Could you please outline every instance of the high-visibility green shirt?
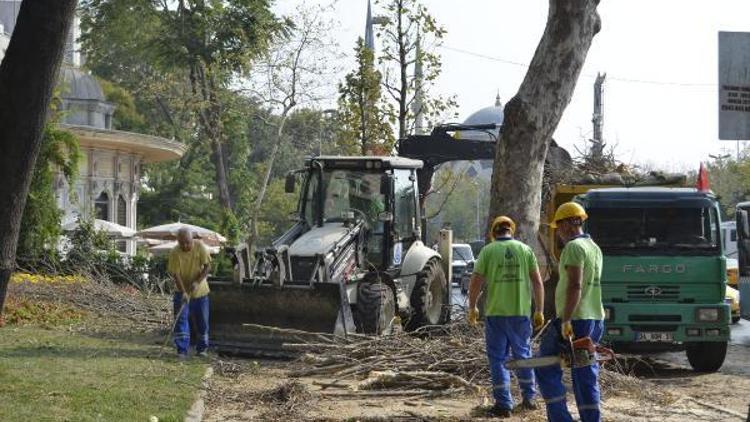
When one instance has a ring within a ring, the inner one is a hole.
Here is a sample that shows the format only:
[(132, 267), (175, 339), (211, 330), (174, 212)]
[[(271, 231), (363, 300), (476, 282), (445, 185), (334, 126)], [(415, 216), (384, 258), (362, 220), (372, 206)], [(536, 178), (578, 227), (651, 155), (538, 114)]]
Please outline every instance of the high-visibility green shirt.
[(485, 316), (529, 316), (531, 312), (531, 299), (530, 272), (538, 269), (536, 258), (531, 248), (522, 242), (508, 238), (509, 239), (498, 239), (482, 248), (474, 268), (474, 272), (484, 277), (487, 285), (486, 291)]
[[(209, 264), (211, 260), (209, 253), (205, 245), (199, 240), (193, 240), (193, 246), (190, 251), (183, 251), (179, 244), (170, 251), (168, 259), (167, 271), (172, 274), (179, 275), (184, 284), (187, 284), (188, 289), (190, 284), (197, 283), (192, 293), (191, 298), (197, 298), (205, 296), (209, 294), (209, 287), (205, 277), (201, 280), (196, 280), (203, 266)], [(178, 284), (177, 289), (183, 291)]]
[(569, 281), (566, 267), (570, 266), (582, 268), (582, 288), (580, 300), (572, 315), (572, 319), (576, 320), (585, 319), (601, 320), (605, 317), (602, 303), (601, 282), (601, 277), (603, 261), (601, 250), (589, 236), (582, 236), (569, 241), (562, 250), (559, 265), (559, 281), (556, 288), (555, 297), (557, 316), (562, 317), (565, 305), (568, 285)]

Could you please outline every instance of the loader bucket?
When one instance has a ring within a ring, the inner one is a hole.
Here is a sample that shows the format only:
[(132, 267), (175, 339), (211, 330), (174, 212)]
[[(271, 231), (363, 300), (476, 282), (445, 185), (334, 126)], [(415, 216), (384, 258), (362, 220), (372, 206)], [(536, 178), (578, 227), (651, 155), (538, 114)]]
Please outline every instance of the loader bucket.
[(299, 343), (310, 340), (315, 335), (295, 332), (299, 331), (343, 335), (354, 332), (354, 325), (343, 287), (333, 283), (316, 283), (311, 286), (299, 286), (278, 288), (274, 286), (254, 286), (248, 283), (238, 284), (226, 281), (214, 281), (210, 283), (211, 296), (209, 324), (209, 333), (211, 345), (221, 352), (259, 356), (289, 356), (295, 354), (283, 348), (284, 343)]

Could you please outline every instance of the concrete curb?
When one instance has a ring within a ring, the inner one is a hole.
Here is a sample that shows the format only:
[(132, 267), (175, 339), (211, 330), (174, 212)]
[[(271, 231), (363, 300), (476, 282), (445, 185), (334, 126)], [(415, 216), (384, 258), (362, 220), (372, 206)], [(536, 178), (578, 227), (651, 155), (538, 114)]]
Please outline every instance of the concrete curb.
[(213, 369), (210, 365), (206, 370), (202, 380), (202, 386), (196, 395), (196, 399), (184, 419), (184, 422), (202, 422), (205, 410), (205, 404), (204, 400), (207, 393), (209, 379), (213, 374)]

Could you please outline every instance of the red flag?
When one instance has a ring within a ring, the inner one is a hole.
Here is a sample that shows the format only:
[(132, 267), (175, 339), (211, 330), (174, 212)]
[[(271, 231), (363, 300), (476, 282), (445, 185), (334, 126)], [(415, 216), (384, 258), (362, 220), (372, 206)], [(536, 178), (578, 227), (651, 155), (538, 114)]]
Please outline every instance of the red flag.
[(701, 161), (700, 167), (695, 186), (697, 190), (702, 192), (706, 192), (710, 190), (707, 171)]

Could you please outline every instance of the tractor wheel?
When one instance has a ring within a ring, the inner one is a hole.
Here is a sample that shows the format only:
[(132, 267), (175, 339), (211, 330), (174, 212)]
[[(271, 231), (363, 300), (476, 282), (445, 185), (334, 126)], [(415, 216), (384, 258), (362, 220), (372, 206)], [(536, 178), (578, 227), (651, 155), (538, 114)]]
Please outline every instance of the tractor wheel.
[(724, 362), (727, 350), (727, 342), (691, 342), (686, 344), (686, 354), (691, 367), (697, 372), (715, 372), (719, 370)]
[(392, 333), (395, 314), (395, 300), (392, 289), (388, 285), (380, 283), (363, 282), (359, 284), (356, 311), (356, 318), (358, 331), (367, 334), (386, 335)]
[(424, 267), (417, 280), (411, 294), (412, 315), (407, 325), (407, 330), (414, 330), (420, 327), (430, 325), (439, 325), (448, 322), (450, 313), (450, 292), (445, 274), (439, 262), (435, 259), (431, 259)]

